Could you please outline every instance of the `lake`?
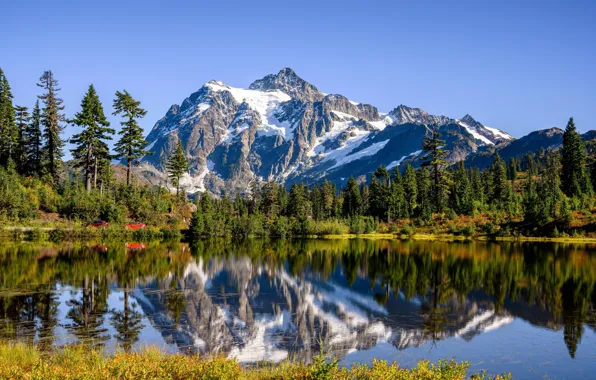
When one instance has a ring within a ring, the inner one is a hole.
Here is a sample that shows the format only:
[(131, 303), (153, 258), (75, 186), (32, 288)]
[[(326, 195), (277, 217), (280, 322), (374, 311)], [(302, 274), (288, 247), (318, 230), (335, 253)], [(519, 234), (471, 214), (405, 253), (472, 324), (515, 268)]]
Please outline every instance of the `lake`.
[(288, 359), (308, 362), (322, 351), (339, 358), (340, 364), (371, 363), (374, 357), (410, 366), (423, 359), (435, 362), (442, 357), (471, 363), (470, 373), (486, 370), (490, 373), (512, 372), (515, 378), (593, 378), (596, 370), (596, 246), (587, 244), (446, 242), (369, 240), (205, 240), (193, 244), (177, 243), (0, 243), (0, 340), (36, 343), (42, 348), (82, 342), (112, 351), (118, 347), (127, 351), (154, 344), (169, 352), (225, 354), (247, 365), (263, 361), (276, 362)]

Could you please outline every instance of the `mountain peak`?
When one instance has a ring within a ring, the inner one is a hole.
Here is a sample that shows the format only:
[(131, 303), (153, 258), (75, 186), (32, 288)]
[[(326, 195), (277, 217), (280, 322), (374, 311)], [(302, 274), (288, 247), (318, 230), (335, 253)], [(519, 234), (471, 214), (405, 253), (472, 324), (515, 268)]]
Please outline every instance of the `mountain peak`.
[(285, 67), (276, 74), (270, 74), (252, 83), (248, 89), (265, 91), (270, 90), (279, 90), (286, 93), (293, 98), (299, 99), (305, 101), (320, 101), (324, 96), (317, 88), (297, 75), (294, 70), (288, 67)]
[(393, 123), (398, 125), (401, 124), (411, 123), (416, 124), (434, 124), (443, 125), (448, 123), (452, 120), (447, 117), (443, 116), (436, 116), (428, 114), (427, 112), (419, 108), (415, 108), (409, 107), (401, 104), (388, 113)]
[(471, 115), (467, 114), (460, 120), (460, 121), (470, 126), (475, 127), (483, 127), (482, 123), (479, 122), (474, 119)]

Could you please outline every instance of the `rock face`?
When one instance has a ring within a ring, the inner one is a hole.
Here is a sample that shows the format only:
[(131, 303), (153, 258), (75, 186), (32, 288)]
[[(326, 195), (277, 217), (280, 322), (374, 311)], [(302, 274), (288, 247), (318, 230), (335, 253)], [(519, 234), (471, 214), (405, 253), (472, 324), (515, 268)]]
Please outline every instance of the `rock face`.
[(446, 141), (446, 148), (451, 152), (448, 158), (452, 163), (463, 159), (485, 147), (512, 141), (512, 137), (502, 131), (484, 126), (468, 115), (460, 120), (431, 115), (420, 109), (400, 105), (387, 114), (382, 114), (372, 105), (353, 102), (339, 94), (323, 94), (313, 85), (301, 78), (291, 68), (284, 68), (279, 73), (268, 75), (252, 83), (248, 89), (235, 88), (218, 81), (210, 81), (178, 105), (173, 105), (162, 119), (157, 122), (147, 138), (150, 143), (149, 150), (155, 153), (142, 158), (140, 167), (145, 177), (154, 182), (165, 182), (164, 171), (168, 160), (180, 139), (188, 157), (191, 170), (181, 179), (181, 184), (189, 194), (209, 190), (217, 194), (246, 192), (254, 182), (271, 180), (288, 184), (299, 181), (316, 182), (326, 178), (342, 185), (351, 174), (357, 177), (365, 176), (381, 164), (390, 168), (403, 167), (408, 161), (417, 166), (423, 139), (432, 128), (438, 128)]

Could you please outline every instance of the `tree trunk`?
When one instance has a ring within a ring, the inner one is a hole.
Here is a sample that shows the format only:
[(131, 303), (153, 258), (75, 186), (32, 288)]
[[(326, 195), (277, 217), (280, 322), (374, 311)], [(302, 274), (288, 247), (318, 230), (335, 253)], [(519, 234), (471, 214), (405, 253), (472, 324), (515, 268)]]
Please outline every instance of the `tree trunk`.
[(86, 187), (86, 191), (89, 193), (91, 190), (91, 172), (90, 174), (92, 155), (92, 144), (88, 143), (86, 162), (85, 173)]
[(98, 168), (97, 156), (96, 158), (95, 156), (94, 169), (94, 183), (93, 187), (96, 188), (97, 186)]
[(127, 186), (129, 186), (131, 185), (131, 181), (132, 163), (132, 159), (129, 158), (127, 161), (128, 161), (127, 170)]

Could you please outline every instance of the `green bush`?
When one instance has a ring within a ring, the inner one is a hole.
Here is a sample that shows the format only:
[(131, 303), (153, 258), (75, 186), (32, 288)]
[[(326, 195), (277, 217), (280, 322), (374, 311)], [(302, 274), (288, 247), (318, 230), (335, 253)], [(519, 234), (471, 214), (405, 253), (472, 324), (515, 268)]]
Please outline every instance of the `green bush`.
[(403, 235), (409, 236), (409, 237), (415, 234), (416, 230), (416, 229), (414, 226), (405, 224), (401, 227), (401, 229), (400, 233)]

